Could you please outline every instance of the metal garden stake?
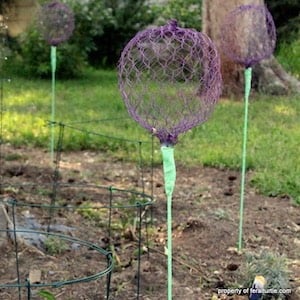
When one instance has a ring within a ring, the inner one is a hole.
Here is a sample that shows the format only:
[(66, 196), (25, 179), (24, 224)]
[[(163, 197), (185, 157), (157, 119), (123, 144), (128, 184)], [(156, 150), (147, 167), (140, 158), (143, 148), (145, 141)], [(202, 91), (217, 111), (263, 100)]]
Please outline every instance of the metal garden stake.
[(51, 121), (50, 119), (51, 127), (51, 142), (50, 146), (51, 158), (52, 162), (54, 158), (54, 137), (55, 133), (54, 129), (55, 117), (55, 84), (56, 62), (56, 49), (58, 45), (65, 41), (69, 39), (73, 32), (74, 28), (74, 17), (73, 13), (70, 8), (66, 5), (57, 1), (52, 1), (42, 6), (39, 16), (39, 24), (40, 30), (43, 36), (46, 41), (51, 47), (51, 54), (50, 58), (51, 60), (52, 82)]
[(131, 39), (123, 50), (118, 66), (119, 72), (119, 86), (124, 102), (131, 117), (149, 132), (159, 139), (161, 146), (165, 186), (165, 191), (167, 198), (167, 252), (168, 274), (168, 300), (172, 300), (172, 195), (175, 187), (176, 173), (174, 154), (174, 146), (177, 142), (179, 134), (183, 133), (207, 120), (211, 114), (220, 96), (222, 83), (220, 69), (220, 59), (214, 44), (206, 35), (193, 29), (180, 28), (174, 19), (164, 26), (143, 30)]
[(241, 187), (240, 204), (239, 236), (238, 239), (238, 249), (241, 250), (242, 246), (244, 202), (246, 169), (247, 143), (248, 123), (248, 115), (249, 97), (251, 89), (252, 73), (252, 67), (262, 60), (271, 56), (274, 50), (276, 42), (276, 30), (272, 16), (265, 6), (261, 5), (242, 5), (233, 10), (226, 16), (221, 30), (222, 40), (222, 48), (225, 54), (232, 60), (244, 66), (245, 87), (244, 104), (244, 123), (243, 136), (242, 159)]

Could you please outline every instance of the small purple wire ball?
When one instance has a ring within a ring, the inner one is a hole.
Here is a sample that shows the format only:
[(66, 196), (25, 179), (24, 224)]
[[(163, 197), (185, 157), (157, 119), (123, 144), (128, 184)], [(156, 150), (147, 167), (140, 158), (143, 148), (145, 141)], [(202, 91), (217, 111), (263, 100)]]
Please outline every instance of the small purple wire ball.
[(222, 47), (224, 54), (234, 61), (241, 64), (246, 67), (250, 67), (264, 59), (269, 58), (274, 51), (276, 43), (276, 28), (272, 16), (268, 10), (264, 5), (242, 5), (230, 12), (225, 18), (221, 30)]
[(177, 143), (178, 135), (206, 121), (210, 115), (221, 94), (222, 82), (220, 68), (220, 59), (214, 43), (204, 34), (192, 29), (180, 28), (175, 20), (171, 20), (167, 25), (149, 29), (139, 32), (129, 42), (122, 51), (118, 66), (119, 87), (126, 107), (131, 117), (160, 140), (160, 144), (173, 145)]
[(52, 46), (56, 46), (65, 41), (69, 39), (73, 32), (75, 26), (74, 23), (74, 16), (72, 10), (66, 5), (57, 1), (52, 1), (52, 2), (45, 4), (41, 9), (39, 17), (39, 25), (41, 32), (48, 44)]

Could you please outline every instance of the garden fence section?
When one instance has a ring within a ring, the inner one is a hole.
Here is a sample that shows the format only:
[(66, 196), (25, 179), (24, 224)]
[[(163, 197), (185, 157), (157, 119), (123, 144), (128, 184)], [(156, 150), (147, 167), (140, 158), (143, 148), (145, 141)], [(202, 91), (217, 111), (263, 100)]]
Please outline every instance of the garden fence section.
[[(106, 135), (86, 129), (84, 123), (68, 124), (56, 123), (57, 129), (56, 150), (54, 164), (49, 163), (51, 176), (48, 182), (36, 180), (24, 181), (20, 185), (3, 177), (5, 165), (1, 171), (0, 211), (3, 216), (0, 229), (0, 244), (4, 259), (0, 263), (0, 269), (5, 270), (0, 277), (0, 299), (36, 299), (36, 297), (56, 297), (53, 299), (78, 299), (84, 296), (90, 299), (111, 299), (111, 290), (117, 290), (114, 286), (114, 273), (124, 267), (124, 262), (130, 257), (134, 265), (132, 277), (135, 281), (135, 286), (132, 291), (133, 298), (139, 299), (141, 294), (140, 285), (140, 267), (142, 256), (148, 252), (148, 229), (152, 220), (151, 209), (153, 202), (153, 164), (144, 161), (143, 152), (149, 157), (153, 157), (153, 140), (146, 141), (123, 139)], [(65, 135), (74, 133), (74, 131), (103, 140), (107, 139), (109, 146), (114, 139), (131, 152), (136, 159), (136, 169), (132, 174), (134, 186), (122, 186), (106, 185), (96, 182), (89, 183), (84, 180), (64, 181), (65, 153), (64, 149)], [(1, 161), (6, 164), (4, 150), (1, 146)], [(146, 188), (150, 193), (146, 194)]]

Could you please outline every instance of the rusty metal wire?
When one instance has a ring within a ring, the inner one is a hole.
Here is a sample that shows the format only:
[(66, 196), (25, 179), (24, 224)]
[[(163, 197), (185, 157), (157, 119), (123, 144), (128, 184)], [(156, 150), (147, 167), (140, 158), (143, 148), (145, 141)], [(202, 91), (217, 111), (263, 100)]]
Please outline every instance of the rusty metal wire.
[(216, 48), (210, 39), (204, 34), (192, 29), (180, 28), (174, 19), (164, 26), (144, 30), (140, 32), (127, 44), (122, 53), (118, 64), (119, 78), (119, 87), (126, 106), (131, 117), (147, 130), (159, 138), (161, 144), (172, 145), (176, 144), (178, 135), (207, 120), (220, 96), (222, 82), (220, 70), (220, 60)]

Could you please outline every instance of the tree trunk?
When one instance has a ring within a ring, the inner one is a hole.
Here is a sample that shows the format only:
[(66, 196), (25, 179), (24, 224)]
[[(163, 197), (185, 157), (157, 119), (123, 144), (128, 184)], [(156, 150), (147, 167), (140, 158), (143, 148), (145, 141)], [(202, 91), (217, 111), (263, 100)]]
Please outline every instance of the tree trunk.
[[(222, 51), (221, 43), (222, 39), (220, 30), (225, 16), (239, 5), (249, 4), (249, 0), (202, 0), (202, 31), (208, 35), (214, 42), (220, 53), (222, 65), (223, 86), (223, 96), (230, 97), (241, 97), (244, 91), (243, 84), (244, 80), (243, 73), (244, 67), (230, 60)], [(272, 95), (286, 95), (292, 92), (300, 93), (300, 82), (285, 71), (272, 55), (270, 59), (262, 61), (253, 67), (253, 86), (257, 91)], [(252, 0), (251, 4), (259, 5), (264, 4), (264, 0)]]
[(32, 22), (36, 14), (39, 5), (37, 0), (9, 0), (11, 1), (6, 0), (5, 2), (1, 4), (1, 13), (3, 14), (5, 23), (8, 27), (8, 34), (13, 37), (14, 37), (25, 31)]

